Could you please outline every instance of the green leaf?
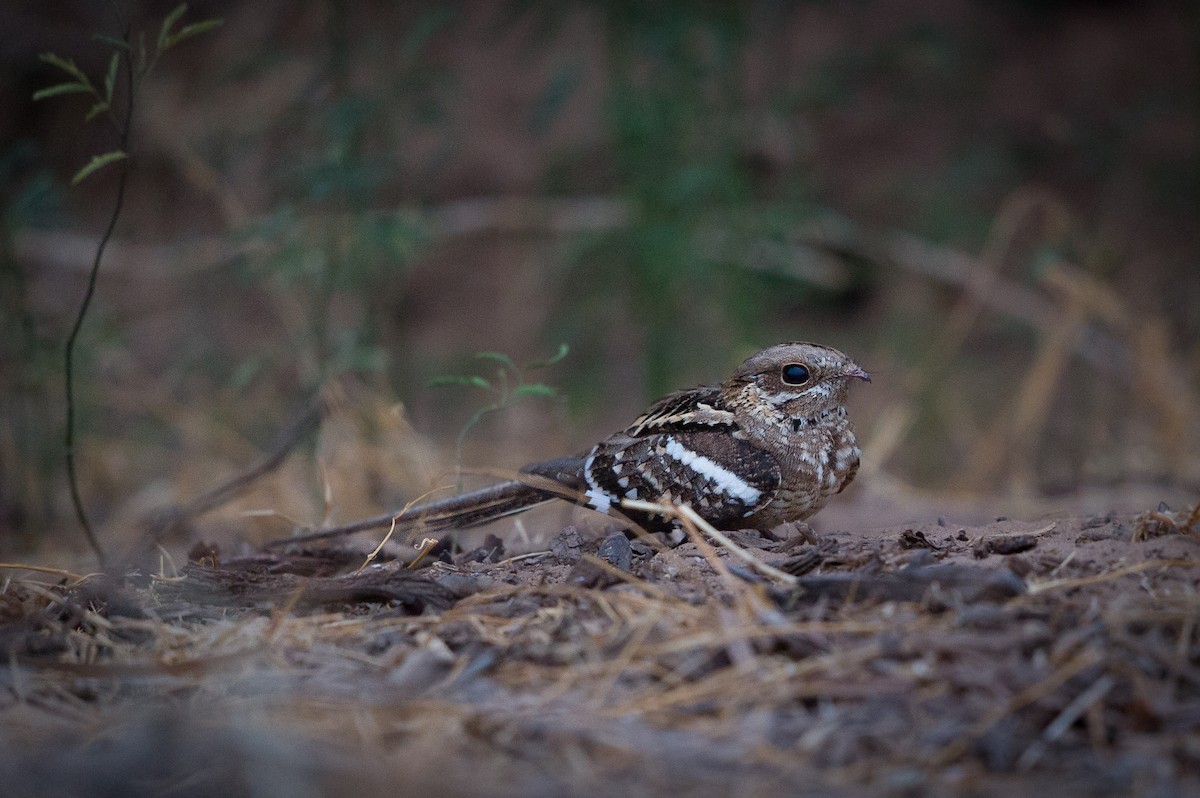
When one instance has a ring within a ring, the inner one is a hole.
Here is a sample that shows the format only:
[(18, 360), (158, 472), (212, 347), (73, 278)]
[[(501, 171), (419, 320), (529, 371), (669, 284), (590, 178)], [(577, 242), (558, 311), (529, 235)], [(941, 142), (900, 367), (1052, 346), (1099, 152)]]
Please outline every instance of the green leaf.
[(33, 100), (36, 101), (55, 96), (72, 93), (92, 93), (92, 86), (79, 83), (63, 83), (39, 90), (33, 94)]
[(126, 42), (113, 37), (101, 34), (93, 34), (93, 40), (102, 42), (118, 50), (128, 52), (131, 46)]
[(50, 64), (59, 68), (76, 78), (79, 83), (91, 87), (91, 83), (86, 74), (77, 66), (73, 60), (64, 59), (57, 55), (51, 52), (46, 52), (39, 55), (39, 59), (46, 63)]
[(92, 120), (96, 116), (109, 110), (110, 105), (107, 101), (101, 100), (92, 107), (84, 119), (85, 123)]
[(548, 367), (557, 363), (564, 359), (570, 351), (568, 344), (564, 342), (560, 344), (559, 348), (553, 356), (546, 360), (533, 362), (526, 367), (528, 369), (538, 369)]
[(491, 383), (484, 378), (476, 375), (441, 375), (431, 378), (428, 384), (430, 387), (442, 385), (462, 385), (490, 389), (492, 388)]
[(189, 24), (176, 33), (169, 36), (166, 41), (163, 50), (168, 49), (185, 40), (221, 26), (225, 20), (221, 19), (211, 19), (195, 23)]
[(157, 50), (161, 52), (167, 48), (167, 40), (171, 29), (187, 11), (187, 3), (182, 3), (164, 18), (157, 40), (156, 45)]
[(492, 351), (482, 351), (474, 353), (474, 358), (488, 360), (499, 363), (511, 370), (515, 368), (514, 364), (510, 357), (503, 353)]
[(119, 53), (114, 52), (111, 58), (105, 80), (105, 98), (107, 103), (111, 103), (113, 94), (117, 71), (119, 64)]
[(79, 170), (71, 180), (71, 185), (76, 185), (96, 171), (114, 162), (125, 159), (128, 155), (123, 151), (118, 150), (98, 155), (93, 157), (89, 163)]
[(551, 386), (539, 383), (519, 384), (513, 391), (513, 397), (519, 397), (523, 396), (530, 397), (552, 397), (557, 395), (557, 391)]

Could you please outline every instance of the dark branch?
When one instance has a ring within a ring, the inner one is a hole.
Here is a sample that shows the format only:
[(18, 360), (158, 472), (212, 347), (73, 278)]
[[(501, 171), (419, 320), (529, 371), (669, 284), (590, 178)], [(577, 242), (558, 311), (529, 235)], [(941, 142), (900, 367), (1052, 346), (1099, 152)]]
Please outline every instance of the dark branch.
[(319, 426), (327, 411), (327, 404), (322, 394), (318, 393), (298, 416), (278, 433), (270, 449), (258, 462), (191, 500), (182, 506), (165, 511), (151, 523), (151, 538), (158, 541), (170, 530), (182, 523), (232, 500), (244, 492), (256, 481), (279, 468), (293, 449), (311, 432)]

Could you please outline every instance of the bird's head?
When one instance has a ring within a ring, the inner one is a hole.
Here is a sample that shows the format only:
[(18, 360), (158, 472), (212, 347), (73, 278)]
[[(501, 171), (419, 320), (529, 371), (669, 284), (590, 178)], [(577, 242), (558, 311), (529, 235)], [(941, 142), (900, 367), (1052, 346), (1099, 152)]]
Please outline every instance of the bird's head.
[(818, 418), (844, 405), (851, 380), (870, 381), (870, 375), (841, 352), (832, 348), (810, 343), (783, 343), (764, 350), (745, 360), (722, 388), (727, 400), (736, 401), (735, 397), (749, 395), (754, 401), (766, 403), (790, 419)]

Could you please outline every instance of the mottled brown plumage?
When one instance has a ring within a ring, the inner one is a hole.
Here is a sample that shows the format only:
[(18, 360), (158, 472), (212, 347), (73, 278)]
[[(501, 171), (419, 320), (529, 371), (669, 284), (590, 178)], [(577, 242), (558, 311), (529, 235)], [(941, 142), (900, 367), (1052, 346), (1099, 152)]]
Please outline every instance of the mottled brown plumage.
[[(661, 399), (624, 431), (596, 445), (586, 460), (584, 473), (592, 506), (606, 510), (604, 496), (614, 504), (622, 497), (686, 503), (717, 528), (771, 528), (785, 522), (803, 520), (814, 514), (855, 477), (860, 454), (844, 405), (851, 379), (869, 380), (868, 375), (841, 352), (815, 344), (791, 343), (773, 346), (744, 361), (733, 376), (720, 385), (678, 392)], [(656, 519), (647, 519), (650, 526), (662, 526)]]
[[(851, 380), (869, 381), (869, 375), (838, 350), (809, 343), (785, 343), (769, 348), (745, 360), (725, 383), (672, 393), (652, 405), (627, 428), (600, 442), (584, 455), (532, 464), (521, 469), (538, 484), (515, 480), (411, 508), (395, 517), (397, 523), (436, 529), (474, 526), (517, 512), (557, 497), (581, 496), (580, 502), (602, 512), (619, 507), (623, 498), (688, 504), (717, 529), (769, 528), (811, 517), (854, 478), (861, 456), (844, 405)], [(621, 511), (651, 531), (671, 530), (671, 522), (661, 516)]]

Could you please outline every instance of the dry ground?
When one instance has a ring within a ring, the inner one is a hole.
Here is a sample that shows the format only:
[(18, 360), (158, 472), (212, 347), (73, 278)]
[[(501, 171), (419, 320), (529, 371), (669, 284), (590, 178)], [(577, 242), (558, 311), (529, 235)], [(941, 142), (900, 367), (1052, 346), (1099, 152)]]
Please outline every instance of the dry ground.
[(495, 537), (457, 558), (411, 569), (392, 559), (362, 567), (370, 545), (344, 542), (325, 549), (248, 551), (236, 557), (199, 546), (178, 573), (134, 573), (123, 580), (11, 570), (0, 594), (0, 737), (0, 776), (7, 795), (126, 795), (509, 794), (518, 795), (815, 794), (1001, 794), (1020, 793), (1176, 795), (1200, 790), (1199, 542), (1195, 514), (1153, 514), (864, 529), (772, 540), (744, 531), (734, 540), (784, 575), (763, 578), (727, 550), (695, 542), (655, 554), (644, 544), (568, 526), (543, 551), (514, 555)]
[[(820, 538), (736, 540), (784, 574), (764, 577), (727, 552), (688, 545), (655, 555), (556, 521), (526, 521), (534, 533), (414, 570), (384, 556), (357, 574), (375, 541), (364, 538), (309, 552), (238, 547), (293, 523), (343, 522), (421, 494), (450, 457), (408, 434), (392, 403), (403, 398), (416, 427), (446, 443), (478, 406), (419, 386), (481, 348), (539, 360), (564, 336), (577, 348), (563, 367), (596, 371), (571, 391), (586, 407), (571, 439), (546, 417), (563, 409), (523, 406), (495, 419), (463, 462), (512, 467), (594, 441), (627, 423), (649, 399), (647, 345), (664, 346), (639, 308), (682, 306), (705, 325), (678, 348), (680, 382), (708, 380), (733, 340), (736, 313), (715, 326), (687, 303), (714, 297), (707, 271), (679, 279), (671, 296), (639, 295), (624, 243), (657, 232), (629, 211), (645, 202), (617, 145), (606, 48), (593, 23), (603, 4), (578, 6), (553, 36), (527, 20), (496, 36), (495, 3), (464, 4), (466, 25), (447, 27), (411, 65), (397, 65), (394, 45), (432, 11), (423, 4), (307, 4), (304, 13), (212, 0), (194, 12), (228, 21), (161, 64), (139, 110), (135, 187), (100, 276), (88, 366), (80, 371), (83, 495), (112, 550), (128, 544), (150, 508), (228, 497), (206, 489), (262, 454), (262, 441), (319, 380), (324, 332), (360, 333), (365, 318), (393, 366), (365, 382), (383, 398), (360, 420), (356, 390), (321, 428), (315, 457), (283, 463), (279, 479), (164, 543), (178, 559), (196, 536), (222, 541), (176, 568), (166, 556), (116, 578), (0, 567), (0, 796), (527, 794), (1183, 794), (1200, 792), (1200, 555), (1195, 518), (1145, 516), (1164, 490), (1176, 510), (1200, 496), (1195, 195), (1195, 24), (1189, 3), (973, 4), (900, 1), (804, 4), (748, 20), (742, 88), (699, 115), (697, 131), (724, 117), (764, 199), (803, 213), (767, 289), (780, 292), (744, 343), (811, 337), (844, 347), (881, 378), (858, 396), (868, 502), (845, 497), (820, 515)], [(39, 205), (13, 225), (13, 273), (28, 282), (0, 361), (0, 549), (56, 564), (77, 550), (59, 464), (59, 387), (44, 365), (66, 337), (112, 198), (112, 183), (96, 178), (56, 200), (70, 207), (60, 228)], [(65, 180), (96, 151), (64, 104), (28, 100), (54, 78), (29, 66), (52, 49), (102, 76), (108, 53), (91, 38), (108, 6), (11, 2), (0, 83), (0, 154), (21, 162), (27, 135), (38, 150), (0, 193), (34, 198), (44, 169)], [(309, 307), (308, 256), (340, 261), (384, 219), (414, 220), (429, 240), (398, 267), (388, 249), (346, 292)], [(306, 175), (352, 177), (384, 155), (388, 179), (350, 204), (311, 198)], [(812, 248), (870, 279), (838, 302), (810, 300)], [(343, 107), (377, 114), (379, 130), (343, 170), (329, 173), (343, 128), (329, 112)], [(1039, 519), (1016, 498), (1067, 500), (1079, 511), (1034, 522), (1001, 521), (954, 503), (965, 494), (997, 496), (1008, 515)], [(920, 517), (956, 520), (879, 528), (912, 515), (872, 503), (898, 493), (888, 485), (931, 487)], [(550, 128), (531, 131), (532, 112), (573, 69), (580, 83)], [(687, 176), (713, 159), (687, 136), (668, 175)], [(583, 272), (618, 287), (604, 303), (580, 302)], [(614, 234), (616, 255), (591, 254), (597, 233)], [(1115, 496), (1128, 484), (1147, 485), (1153, 498)], [(421, 121), (428, 93), (444, 120)]]

